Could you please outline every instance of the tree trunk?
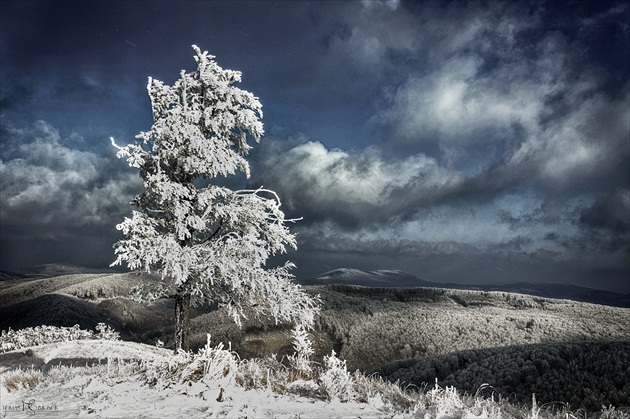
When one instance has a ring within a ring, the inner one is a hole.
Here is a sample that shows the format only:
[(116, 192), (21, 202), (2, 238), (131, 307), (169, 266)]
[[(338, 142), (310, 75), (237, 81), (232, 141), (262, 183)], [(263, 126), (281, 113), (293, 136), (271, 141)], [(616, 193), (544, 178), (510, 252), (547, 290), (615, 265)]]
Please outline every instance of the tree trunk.
[(180, 349), (181, 349), (187, 352), (190, 350), (190, 305), (191, 293), (182, 291), (177, 293), (175, 297), (175, 320), (176, 324), (175, 335), (175, 354)]

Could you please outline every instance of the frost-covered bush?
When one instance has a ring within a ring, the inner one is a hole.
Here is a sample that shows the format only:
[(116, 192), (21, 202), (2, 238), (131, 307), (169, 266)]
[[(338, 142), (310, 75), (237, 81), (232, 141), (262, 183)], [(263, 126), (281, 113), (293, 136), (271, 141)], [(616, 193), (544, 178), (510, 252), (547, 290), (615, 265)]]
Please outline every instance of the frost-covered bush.
[[(215, 348), (210, 345), (210, 335), (208, 335), (206, 346), (198, 351), (198, 353), (192, 356), (187, 366), (183, 371), (181, 376), (183, 381), (191, 381), (200, 376), (205, 380), (224, 381), (228, 384), (233, 381), (238, 371), (239, 362), (238, 355), (229, 349), (224, 349), (223, 343), (219, 343)], [(187, 356), (184, 352), (180, 350), (180, 356)]]
[(112, 340), (119, 340), (120, 336), (119, 332), (115, 331), (111, 326), (104, 323), (99, 323), (96, 327), (97, 332), (98, 330), (98, 335), (95, 336), (99, 339)]
[(296, 378), (310, 378), (313, 372), (312, 363), (310, 359), (314, 352), (312, 344), (304, 327), (298, 325), (292, 330), (294, 354), (289, 356), (288, 359), (293, 370), (296, 375)]
[(93, 339), (119, 340), (119, 333), (112, 329), (110, 326), (100, 322), (96, 327), (97, 333), (87, 330), (81, 330), (78, 324), (71, 327), (43, 326), (31, 327), (22, 329), (15, 331), (9, 328), (7, 331), (2, 331), (0, 335), (0, 353), (6, 352), (33, 346), (37, 346), (52, 343), (78, 340)]
[(267, 388), (279, 394), (292, 393), (302, 394), (300, 391), (293, 391), (292, 384), (292, 373), (290, 369), (279, 361), (275, 356), (270, 356), (262, 359), (256, 359), (242, 360), (239, 366), (239, 373), (237, 377), (237, 382), (242, 386), (248, 389)]
[(325, 398), (329, 400), (339, 400), (343, 403), (354, 399), (355, 394), (352, 377), (347, 370), (346, 361), (338, 358), (333, 350), (331, 355), (324, 358), (324, 371), (319, 378), (320, 391)]
[(610, 405), (606, 406), (602, 406), (601, 414), (600, 419), (630, 419), (630, 413), (617, 410), (614, 406)]
[(161, 360), (144, 361), (142, 373), (146, 382), (152, 386), (160, 384), (165, 385), (176, 383), (189, 383), (207, 380), (223, 383), (225, 385), (232, 383), (239, 372), (241, 362), (237, 354), (229, 348), (227, 350), (222, 342), (213, 347), (210, 343), (210, 335), (207, 335), (207, 344), (196, 353), (180, 350), (172, 356)]
[(403, 409), (411, 409), (417, 404), (417, 398), (413, 396), (415, 393), (403, 390), (399, 383), (394, 383), (384, 380), (380, 377), (375, 375), (366, 375), (356, 370), (352, 377), (356, 401), (370, 404), (379, 403), (393, 411)]

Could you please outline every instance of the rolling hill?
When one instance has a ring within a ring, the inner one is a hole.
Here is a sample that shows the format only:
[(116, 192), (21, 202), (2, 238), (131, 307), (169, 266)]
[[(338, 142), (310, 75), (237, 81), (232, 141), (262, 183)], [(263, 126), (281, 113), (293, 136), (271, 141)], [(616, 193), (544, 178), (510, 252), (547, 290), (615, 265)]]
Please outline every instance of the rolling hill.
[(306, 285), (324, 285), (337, 284), (358, 285), (372, 287), (394, 287), (398, 288), (415, 287), (440, 287), (441, 284), (423, 280), (412, 274), (399, 270), (386, 270), (366, 271), (357, 269), (345, 268), (341, 268), (326, 272), (315, 277), (298, 281)]
[(424, 280), (410, 273), (399, 270), (384, 270), (368, 271), (346, 268), (339, 268), (313, 277), (299, 280), (304, 285), (325, 285), (336, 284), (357, 285), (369, 287), (409, 288), (416, 287), (430, 287), (452, 289), (507, 292), (525, 294), (549, 298), (567, 299), (584, 302), (622, 307), (630, 307), (630, 294), (623, 294), (566, 284), (546, 283), (536, 283), (522, 282), (510, 284), (492, 285), (465, 285), (452, 282), (448, 283), (439, 283)]
[[(591, 381), (581, 377), (581, 383), (605, 382), (603, 374), (609, 368), (622, 372), (611, 353), (627, 355), (629, 347), (621, 343), (630, 341), (630, 309), (509, 292), (421, 287), (408, 288), (379, 286), (393, 278), (407, 284), (418, 283), (414, 276), (398, 271), (376, 271), (336, 270), (319, 279), (328, 285), (304, 285), (306, 291), (321, 298), (322, 309), (312, 336), (315, 350), (314, 360), (319, 362), (334, 349), (346, 362), (350, 370), (377, 371), (386, 378), (420, 385), (428, 379), (426, 365), (433, 365), (435, 377), (446, 383), (456, 383), (466, 391), (472, 390), (461, 383), (468, 377), (479, 375), (505, 395), (520, 401), (531, 397), (531, 392), (553, 377), (556, 384), (575, 380), (575, 368), (563, 368), (574, 345), (585, 345), (582, 353), (601, 354), (603, 364), (591, 369), (584, 369)], [(92, 273), (23, 280), (3, 281), (0, 290), (0, 330), (46, 325), (68, 326), (76, 324), (91, 330), (99, 322), (109, 323), (125, 339), (153, 345), (162, 340), (169, 349), (173, 344), (173, 303), (169, 300), (159, 300), (149, 305), (138, 304), (128, 298), (130, 288), (139, 281), (151, 281), (155, 279), (146, 275)], [(196, 350), (205, 346), (207, 333), (211, 333), (213, 342), (229, 342), (241, 358), (264, 357), (272, 354), (289, 355), (292, 349), (289, 327), (266, 321), (247, 320), (239, 330), (222, 311), (211, 305), (193, 309), (191, 316), (191, 346)], [(590, 399), (589, 409), (606, 400), (619, 404), (618, 387), (614, 379)], [(551, 376), (541, 373), (535, 361), (545, 353), (556, 353), (563, 362), (549, 363)], [(519, 386), (505, 380), (505, 376), (524, 377), (531, 373), (533, 378)], [(338, 284), (347, 278), (369, 282), (372, 286)], [(543, 394), (536, 394), (540, 402), (548, 402)]]

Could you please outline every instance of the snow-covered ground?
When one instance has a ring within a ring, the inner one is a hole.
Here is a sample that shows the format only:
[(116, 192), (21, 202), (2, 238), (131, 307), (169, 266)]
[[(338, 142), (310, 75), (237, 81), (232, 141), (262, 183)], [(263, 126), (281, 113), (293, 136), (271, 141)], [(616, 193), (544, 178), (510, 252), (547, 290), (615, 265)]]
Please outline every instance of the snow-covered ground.
[(62, 385), (51, 384), (26, 391), (8, 393), (4, 390), (2, 396), (3, 415), (10, 417), (32, 417), (33, 413), (45, 415), (55, 413), (63, 417), (152, 418), (222, 417), (255, 418), (335, 418), (384, 417), (385, 413), (370, 405), (353, 402), (343, 403), (336, 401), (329, 402), (292, 395), (278, 395), (267, 389), (249, 390), (234, 386), (224, 389), (222, 393), (223, 400), (219, 402), (217, 399), (221, 391), (218, 387), (202, 382), (194, 383), (190, 386), (181, 384), (168, 388), (149, 388), (136, 380), (119, 380), (98, 376), (79, 376)]
[[(90, 339), (49, 343), (36, 346), (19, 345), (17, 349), (0, 354), (0, 417), (15, 418), (51, 417), (66, 418), (80, 417), (97, 418), (377, 418), (472, 419), (489, 418), (549, 419), (594, 417), (546, 407), (530, 406), (514, 406), (505, 401), (460, 395), (454, 387), (442, 388), (437, 385), (425, 392), (407, 393), (395, 385), (361, 375), (347, 373), (344, 362), (333, 356), (309, 379), (297, 377), (298, 368), (288, 369), (276, 362), (260, 360), (241, 361), (221, 344), (215, 347), (208, 345), (196, 354), (182, 353), (175, 355), (169, 350), (132, 342), (108, 339), (110, 332), (104, 329)], [(611, 406), (603, 409), (600, 418), (628, 418), (627, 413), (620, 412)], [(60, 333), (71, 333), (74, 329), (60, 329)], [(30, 331), (17, 336), (32, 336), (34, 332)]]
[[(49, 344), (0, 354), (0, 378), (3, 384), (0, 390), (0, 403), (3, 417), (55, 417), (162, 418), (208, 417), (269, 418), (287, 418), (384, 417), (383, 403), (376, 399), (366, 403), (332, 401), (328, 402), (320, 399), (289, 394), (281, 396), (266, 388), (249, 390), (223, 379), (216, 380), (202, 379), (196, 382), (149, 386), (143, 374), (134, 374), (126, 361), (142, 359), (146, 362), (166, 361), (173, 356), (171, 351), (131, 342), (100, 340), (85, 340)], [(15, 381), (17, 367), (25, 370), (19, 374), (22, 382), (27, 382), (29, 377), (40, 382), (32, 388), (23, 388), (9, 392), (4, 384), (8, 381)], [(96, 363), (100, 358), (102, 365), (90, 368), (83, 367)], [(71, 362), (75, 368), (67, 367)], [(46, 371), (46, 376), (40, 371)]]

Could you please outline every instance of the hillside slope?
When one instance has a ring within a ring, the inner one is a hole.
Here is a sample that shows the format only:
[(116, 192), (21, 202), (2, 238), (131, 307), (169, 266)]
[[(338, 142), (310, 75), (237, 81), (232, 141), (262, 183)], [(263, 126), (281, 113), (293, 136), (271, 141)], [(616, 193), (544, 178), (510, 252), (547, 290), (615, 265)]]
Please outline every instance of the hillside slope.
[(398, 270), (386, 270), (366, 271), (357, 269), (345, 268), (341, 268), (326, 272), (315, 277), (301, 280), (304, 285), (328, 285), (335, 284), (356, 285), (374, 287), (395, 287), (399, 288), (410, 287), (440, 287), (442, 284), (423, 280), (414, 275), (404, 271)]
[[(532, 371), (531, 365), (513, 360), (536, 358), (536, 354), (551, 344), (568, 345), (590, 342), (594, 345), (610, 342), (630, 341), (630, 309), (539, 297), (514, 293), (432, 288), (387, 288), (338, 285), (322, 286), (305, 286), (306, 291), (321, 298), (322, 308), (313, 334), (315, 361), (319, 362), (334, 349), (347, 363), (349, 370), (381, 371), (388, 377), (406, 377), (405, 381), (419, 384), (426, 380), (431, 384), (436, 377), (445, 380), (453, 373), (453, 382), (467, 390), (476, 391), (461, 384), (461, 377), (473, 370), (489, 384), (501, 386), (506, 371), (494, 368), (479, 370), (471, 363), (457, 363), (457, 370), (437, 371), (433, 379), (407, 374), (398, 361), (416, 363), (467, 351), (508, 349), (500, 355), (485, 358), (492, 366), (498, 362), (511, 366), (510, 374), (525, 376)], [(173, 303), (169, 300), (159, 300), (149, 305), (139, 304), (126, 297), (130, 288), (142, 277), (114, 274), (98, 277), (87, 275), (53, 278), (46, 284), (37, 280), (5, 287), (8, 296), (25, 290), (24, 300), (0, 308), (0, 322), (3, 329), (49, 324), (70, 326), (79, 323), (83, 328), (92, 329), (99, 322), (109, 323), (125, 338), (153, 345), (161, 340), (168, 349), (173, 345)], [(223, 312), (212, 306), (202, 306), (191, 312), (191, 345), (194, 350), (204, 347), (209, 332), (213, 341), (229, 343), (242, 358), (265, 357), (272, 354), (289, 355), (292, 347), (289, 327), (251, 318), (245, 321), (241, 330)], [(515, 399), (524, 400), (531, 398), (531, 388), (511, 385), (501, 389), (513, 391)], [(571, 380), (572, 370), (553, 367), (551, 373)], [(619, 400), (612, 392), (598, 394), (594, 401)], [(400, 365), (400, 376), (389, 368), (386, 374), (382, 367)], [(615, 359), (605, 355), (606, 363), (614, 366)], [(52, 294), (42, 292), (54, 288)], [(532, 389), (539, 385), (531, 381)]]
[(630, 340), (630, 309), (508, 293), (426, 288), (408, 289), (375, 288), (352, 286), (332, 286), (311, 290), (319, 293), (323, 301), (319, 327), (333, 337), (341, 354), (351, 369), (372, 370), (400, 359), (430, 357), (464, 350), (528, 344), (562, 342)]
[(486, 383), (492, 383), (492, 392), (511, 397), (522, 404), (531, 400), (529, 393), (536, 393), (537, 401), (542, 404), (560, 400), (574, 407), (596, 410), (602, 405), (630, 406), (630, 341), (620, 342), (591, 342), (555, 343), (468, 350), (430, 358), (404, 360), (376, 369), (376, 373), (392, 381), (415, 385), (421, 388), (437, 379), (442, 386), (453, 386), (472, 395)]

